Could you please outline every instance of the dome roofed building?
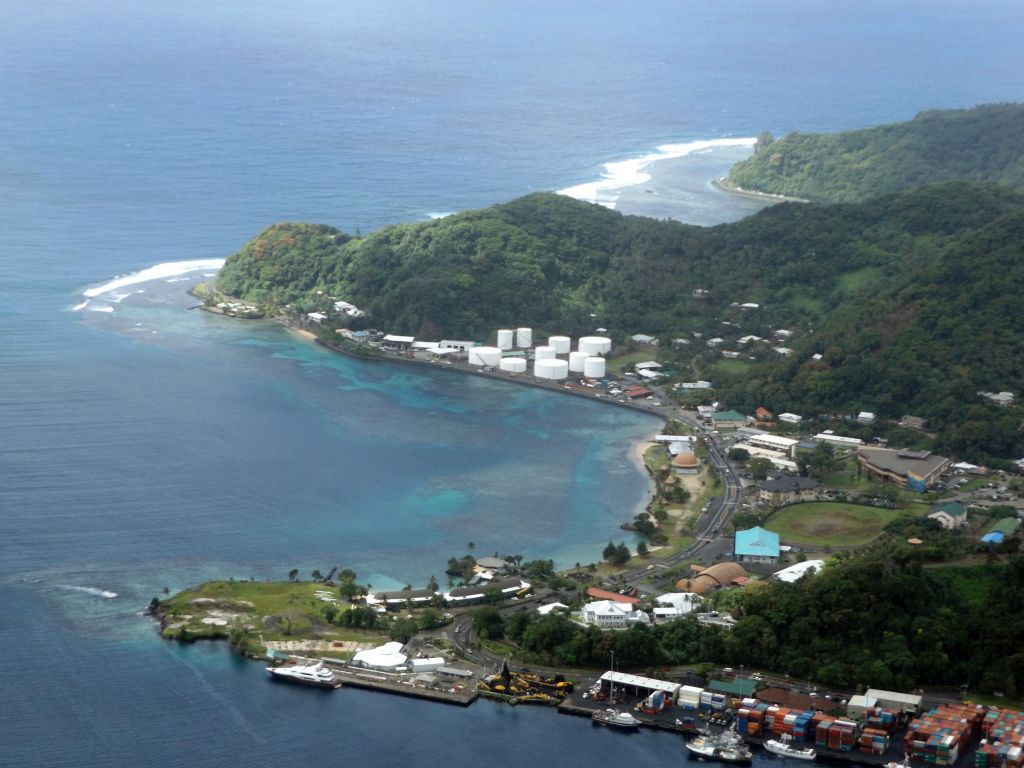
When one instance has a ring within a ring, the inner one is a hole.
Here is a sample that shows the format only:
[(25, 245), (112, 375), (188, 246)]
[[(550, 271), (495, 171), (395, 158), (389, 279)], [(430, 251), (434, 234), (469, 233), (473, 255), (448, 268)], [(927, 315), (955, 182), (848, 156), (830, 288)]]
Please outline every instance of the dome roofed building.
[(747, 579), (746, 571), (737, 563), (729, 561), (715, 564), (701, 571), (693, 577), (681, 579), (676, 585), (676, 589), (681, 592), (689, 592), (702, 595), (710, 591), (731, 585), (736, 579)]
[(687, 451), (681, 451), (672, 459), (672, 467), (677, 473), (684, 474), (696, 474), (699, 469), (699, 462), (697, 457), (693, 452)]

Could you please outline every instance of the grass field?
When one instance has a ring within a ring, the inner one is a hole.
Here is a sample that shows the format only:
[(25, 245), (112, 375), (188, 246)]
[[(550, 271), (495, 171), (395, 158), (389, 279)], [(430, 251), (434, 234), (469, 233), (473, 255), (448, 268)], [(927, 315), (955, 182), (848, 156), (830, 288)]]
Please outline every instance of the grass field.
[(628, 371), (632, 371), (635, 364), (639, 362), (645, 362), (655, 359), (656, 349), (646, 349), (612, 357), (607, 360), (607, 370), (622, 373)]
[(764, 527), (778, 534), (785, 540), (813, 546), (856, 546), (865, 544), (876, 538), (888, 522), (903, 515), (902, 511), (850, 504), (827, 502), (808, 502), (785, 507), (770, 518)]
[(710, 366), (712, 375), (716, 373), (723, 374), (732, 374), (741, 375), (746, 373), (751, 366), (750, 362), (745, 360), (724, 358), (721, 360), (717, 361)]
[(974, 603), (984, 602), (988, 599), (989, 591), (996, 583), (999, 571), (996, 567), (986, 564), (977, 565), (939, 566), (929, 569), (930, 573), (945, 583), (955, 592), (967, 601)]
[[(212, 637), (226, 636), (234, 625), (258, 626), (265, 639), (297, 639), (310, 634), (315, 624), (320, 627), (323, 635), (333, 640), (352, 640), (365, 641), (372, 633), (326, 624), (323, 613), (328, 604), (315, 595), (317, 591), (332, 592), (337, 598), (337, 589), (324, 587), (320, 582), (271, 582), (213, 581), (184, 591), (162, 602), (161, 608), (168, 625), (185, 625), (190, 633)], [(280, 623), (268, 622), (268, 617), (284, 617)], [(341, 602), (335, 604), (339, 610), (347, 610), (347, 605)]]

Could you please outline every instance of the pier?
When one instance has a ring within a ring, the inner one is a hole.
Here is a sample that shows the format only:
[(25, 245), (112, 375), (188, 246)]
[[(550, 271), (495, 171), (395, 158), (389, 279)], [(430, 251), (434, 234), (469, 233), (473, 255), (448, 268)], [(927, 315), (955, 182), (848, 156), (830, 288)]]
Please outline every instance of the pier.
[(337, 681), (342, 685), (407, 696), (466, 707), (473, 703), (479, 697), (475, 686), (464, 682), (449, 681), (441, 679), (434, 673), (425, 673), (413, 675), (393, 675), (366, 669), (359, 669), (342, 666), (342, 662), (329, 659), (323, 659), (333, 672)]

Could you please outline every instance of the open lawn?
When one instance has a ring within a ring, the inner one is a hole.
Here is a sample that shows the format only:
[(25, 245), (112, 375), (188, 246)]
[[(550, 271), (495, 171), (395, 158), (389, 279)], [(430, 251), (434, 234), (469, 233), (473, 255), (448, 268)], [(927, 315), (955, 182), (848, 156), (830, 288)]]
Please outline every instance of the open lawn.
[[(362, 631), (327, 624), (324, 612), (331, 604), (341, 611), (348, 610), (348, 605), (339, 599), (337, 588), (326, 587), (318, 582), (271, 582), (213, 581), (186, 590), (162, 602), (160, 609), (169, 628), (185, 628), (190, 636), (225, 637), (234, 626), (256, 627), (266, 639), (295, 639), (312, 634), (315, 626), (320, 628), (322, 635), (333, 640), (366, 640)], [(322, 599), (316, 592), (327, 594), (339, 602), (330, 603)]]
[(732, 359), (725, 358), (716, 361), (710, 366), (711, 374), (732, 374), (741, 375), (747, 373), (752, 364), (748, 361), (739, 359)]
[(627, 371), (632, 371), (635, 364), (639, 362), (645, 362), (655, 359), (656, 349), (646, 349), (608, 358), (607, 363), (607, 369), (614, 372), (623, 373)]
[(644, 462), (650, 472), (655, 472), (670, 465), (671, 458), (664, 445), (659, 444), (650, 446), (644, 453)]
[(809, 502), (788, 506), (776, 513), (765, 523), (764, 527), (779, 534), (782, 539), (812, 546), (856, 546), (865, 544), (876, 538), (888, 522), (905, 514), (900, 510), (892, 510), (851, 504), (824, 502)]

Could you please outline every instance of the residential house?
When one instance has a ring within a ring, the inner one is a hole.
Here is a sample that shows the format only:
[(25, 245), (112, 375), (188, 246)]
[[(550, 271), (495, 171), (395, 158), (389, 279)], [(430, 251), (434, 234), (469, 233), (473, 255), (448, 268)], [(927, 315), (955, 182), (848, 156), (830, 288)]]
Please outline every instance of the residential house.
[(928, 518), (938, 521), (943, 528), (949, 530), (955, 530), (967, 524), (967, 511), (961, 504), (953, 502), (946, 504), (937, 510), (929, 514)]

